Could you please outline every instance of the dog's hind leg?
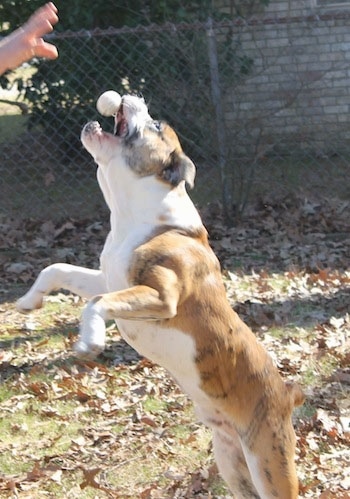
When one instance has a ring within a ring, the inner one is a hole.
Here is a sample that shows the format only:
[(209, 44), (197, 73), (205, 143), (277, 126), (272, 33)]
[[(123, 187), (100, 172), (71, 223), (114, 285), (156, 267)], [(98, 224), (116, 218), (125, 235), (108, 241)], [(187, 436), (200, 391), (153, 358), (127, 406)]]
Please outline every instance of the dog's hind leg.
[(213, 449), (215, 458), (220, 474), (236, 497), (242, 499), (259, 499), (260, 497), (253, 484), (251, 478), (241, 446), (238, 434), (234, 437), (214, 428), (213, 433)]
[(241, 443), (245, 458), (252, 477), (253, 482), (260, 495), (261, 499), (297, 499), (298, 495), (298, 482), (294, 460), (295, 448), (295, 436), (291, 421), (290, 416), (283, 414), (282, 406), (277, 416), (280, 420), (278, 421), (268, 415), (254, 435), (256, 424), (253, 420), (249, 426), (249, 431), (241, 434)]
[(106, 292), (106, 286), (103, 273), (99, 270), (95, 270), (63, 263), (57, 263), (47, 267), (41, 271), (35, 282), (27, 293), (17, 301), (16, 306), (17, 310), (23, 313), (42, 307), (43, 299), (44, 296), (55, 290), (64, 289), (85, 298), (89, 299), (94, 296)]

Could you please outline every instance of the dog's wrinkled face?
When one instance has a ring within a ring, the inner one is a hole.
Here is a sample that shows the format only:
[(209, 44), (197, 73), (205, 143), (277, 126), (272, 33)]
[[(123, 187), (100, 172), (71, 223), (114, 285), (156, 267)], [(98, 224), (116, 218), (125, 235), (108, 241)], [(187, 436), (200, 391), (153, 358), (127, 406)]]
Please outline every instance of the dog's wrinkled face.
[(166, 183), (170, 186), (175, 186), (184, 180), (189, 188), (193, 187), (195, 175), (195, 167), (193, 163), (183, 152), (177, 136), (173, 129), (165, 123), (153, 120), (149, 114), (147, 107), (143, 99), (132, 95), (123, 95), (119, 108), (115, 114), (115, 120), (114, 135), (103, 131), (98, 122), (89, 122), (82, 131), (81, 139), (84, 146), (93, 157), (99, 166), (104, 167), (110, 163), (127, 165), (138, 177), (153, 176), (158, 180)]

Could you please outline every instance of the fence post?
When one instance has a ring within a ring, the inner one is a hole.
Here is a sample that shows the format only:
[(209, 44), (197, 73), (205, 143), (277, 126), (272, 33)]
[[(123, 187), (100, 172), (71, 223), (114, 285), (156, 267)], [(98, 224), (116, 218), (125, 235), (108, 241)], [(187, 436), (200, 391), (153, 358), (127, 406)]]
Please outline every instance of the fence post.
[(215, 111), (216, 126), (216, 130), (218, 142), (219, 156), (219, 163), (221, 183), (222, 199), (224, 215), (227, 222), (232, 222), (232, 209), (233, 211), (231, 176), (227, 176), (227, 142), (225, 126), (225, 122), (221, 95), (217, 49), (215, 33), (213, 27), (213, 22), (211, 18), (208, 18), (206, 32), (208, 43), (208, 51), (210, 72), (211, 90), (213, 103)]

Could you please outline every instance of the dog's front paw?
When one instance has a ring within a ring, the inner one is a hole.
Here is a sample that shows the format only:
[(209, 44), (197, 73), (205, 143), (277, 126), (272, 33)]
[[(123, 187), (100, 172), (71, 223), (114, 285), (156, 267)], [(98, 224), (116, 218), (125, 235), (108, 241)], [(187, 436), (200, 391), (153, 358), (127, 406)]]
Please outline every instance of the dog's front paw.
[(41, 308), (43, 304), (43, 300), (42, 295), (36, 296), (32, 294), (28, 293), (27, 294), (17, 300), (16, 305), (15, 305), (18, 312), (23, 313), (28, 313), (33, 310)]
[(90, 302), (85, 306), (82, 316), (82, 321), (80, 329), (80, 335), (78, 341), (74, 346), (74, 350), (79, 357), (92, 359), (99, 355), (105, 349), (106, 333), (105, 321), (96, 309), (96, 305), (94, 302)]
[(103, 345), (93, 344), (89, 344), (81, 340), (78, 341), (78, 342), (74, 344), (73, 349), (75, 353), (78, 358), (91, 360), (97, 357), (104, 349), (104, 343)]

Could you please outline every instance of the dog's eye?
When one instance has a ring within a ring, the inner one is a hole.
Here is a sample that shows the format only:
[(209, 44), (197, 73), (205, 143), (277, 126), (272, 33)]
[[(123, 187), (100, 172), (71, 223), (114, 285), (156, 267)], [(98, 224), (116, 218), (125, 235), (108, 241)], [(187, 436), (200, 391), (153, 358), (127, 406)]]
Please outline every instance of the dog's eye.
[(159, 132), (161, 131), (161, 122), (159, 121), (153, 121), (153, 125), (155, 129)]

